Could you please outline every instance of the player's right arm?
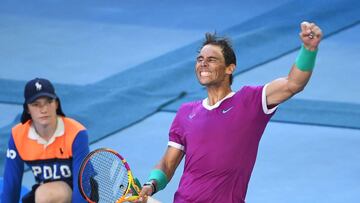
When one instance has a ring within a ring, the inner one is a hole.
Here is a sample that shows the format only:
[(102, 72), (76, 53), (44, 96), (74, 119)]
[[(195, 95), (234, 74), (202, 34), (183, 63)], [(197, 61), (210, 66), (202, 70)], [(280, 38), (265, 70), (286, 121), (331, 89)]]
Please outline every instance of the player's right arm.
[(5, 169), (4, 173), (3, 182), (3, 189), (2, 193), (1, 200), (0, 202), (4, 203), (8, 203), (19, 202), (20, 195), (21, 189), (21, 185), (24, 168), (24, 163), (22, 159), (20, 157), (12, 136), (10, 136), (10, 138), (6, 155)]
[(307, 22), (301, 23), (301, 28), (300, 37), (303, 43), (303, 45), (300, 51), (295, 63), (292, 67), (288, 76), (277, 79), (269, 83), (266, 89), (266, 101), (268, 106), (277, 105), (289, 99), (296, 94), (303, 90), (307, 84), (312, 74), (312, 71), (315, 65), (315, 61), (318, 47), (322, 38), (323, 34), (321, 29), (316, 24)]
[(180, 163), (182, 159), (184, 154), (183, 151), (174, 147), (169, 146), (166, 151), (163, 157), (160, 161), (155, 167), (157, 169), (159, 169), (163, 171), (166, 175), (168, 182), (171, 180), (174, 174), (176, 169)]
[[(156, 192), (162, 189), (172, 178), (174, 174), (176, 169), (180, 163), (184, 155), (183, 151), (174, 147), (168, 146), (167, 150), (166, 150), (164, 155), (162, 158), (152, 171), (148, 183), (150, 182), (152, 184), (145, 184), (142, 189), (140, 195), (141, 197), (153, 195), (155, 191)], [(145, 198), (141, 198), (138, 202), (146, 202)], [(158, 178), (152, 179), (152, 177), (160, 177)], [(166, 180), (166, 183), (162, 182)]]

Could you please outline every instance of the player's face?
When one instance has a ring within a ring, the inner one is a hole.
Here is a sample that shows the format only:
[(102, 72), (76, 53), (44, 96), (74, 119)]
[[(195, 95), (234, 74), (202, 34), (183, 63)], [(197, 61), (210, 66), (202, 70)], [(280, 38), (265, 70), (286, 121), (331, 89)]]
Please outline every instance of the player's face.
[(195, 69), (197, 77), (201, 85), (203, 85), (207, 87), (229, 85), (229, 76), (232, 72), (225, 64), (225, 60), (223, 55), (222, 50), (219, 46), (215, 45), (209, 45), (204, 46), (201, 50), (197, 58), (196, 63), (196, 67)]
[(57, 115), (56, 111), (58, 107), (58, 103), (57, 100), (47, 97), (40, 97), (32, 103), (28, 104), (28, 111), (34, 123), (38, 125), (45, 126), (52, 124), (56, 121)]

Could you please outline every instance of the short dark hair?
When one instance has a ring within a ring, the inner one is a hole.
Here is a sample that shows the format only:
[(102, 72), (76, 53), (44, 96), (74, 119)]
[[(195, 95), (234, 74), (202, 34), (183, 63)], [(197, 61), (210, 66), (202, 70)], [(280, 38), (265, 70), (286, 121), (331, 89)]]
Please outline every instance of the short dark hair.
[[(218, 46), (222, 49), (222, 53), (224, 57), (225, 61), (225, 65), (228, 66), (231, 64), (237, 65), (236, 64), (236, 56), (229, 38), (225, 37), (220, 37), (215, 34), (217, 33), (206, 33), (205, 36), (205, 40), (202, 45), (201, 49), (206, 45), (214, 45)], [(229, 79), (230, 85), (232, 84), (233, 80), (233, 75), (231, 74)]]

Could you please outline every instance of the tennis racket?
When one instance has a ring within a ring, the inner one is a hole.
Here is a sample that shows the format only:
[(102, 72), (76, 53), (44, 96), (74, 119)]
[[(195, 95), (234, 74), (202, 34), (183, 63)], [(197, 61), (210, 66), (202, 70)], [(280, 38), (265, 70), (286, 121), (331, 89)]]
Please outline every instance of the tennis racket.
[(114, 150), (105, 148), (101, 148), (93, 151), (88, 154), (83, 161), (79, 171), (78, 182), (79, 189), (83, 197), (90, 203), (120, 203), (129, 201), (133, 201), (139, 198), (138, 194), (140, 193), (141, 187), (138, 181), (136, 182), (133, 177), (132, 173), (128, 164), (124, 158)]

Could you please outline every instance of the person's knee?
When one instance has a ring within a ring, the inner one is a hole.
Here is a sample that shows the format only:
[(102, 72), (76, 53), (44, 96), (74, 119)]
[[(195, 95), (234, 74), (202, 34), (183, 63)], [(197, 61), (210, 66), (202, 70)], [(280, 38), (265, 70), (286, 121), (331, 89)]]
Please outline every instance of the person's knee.
[(55, 203), (70, 203), (71, 201), (72, 191), (68, 184), (62, 181), (56, 181), (54, 182), (46, 183), (41, 185), (36, 189), (35, 194), (35, 202), (38, 203), (50, 203), (48, 202)]

